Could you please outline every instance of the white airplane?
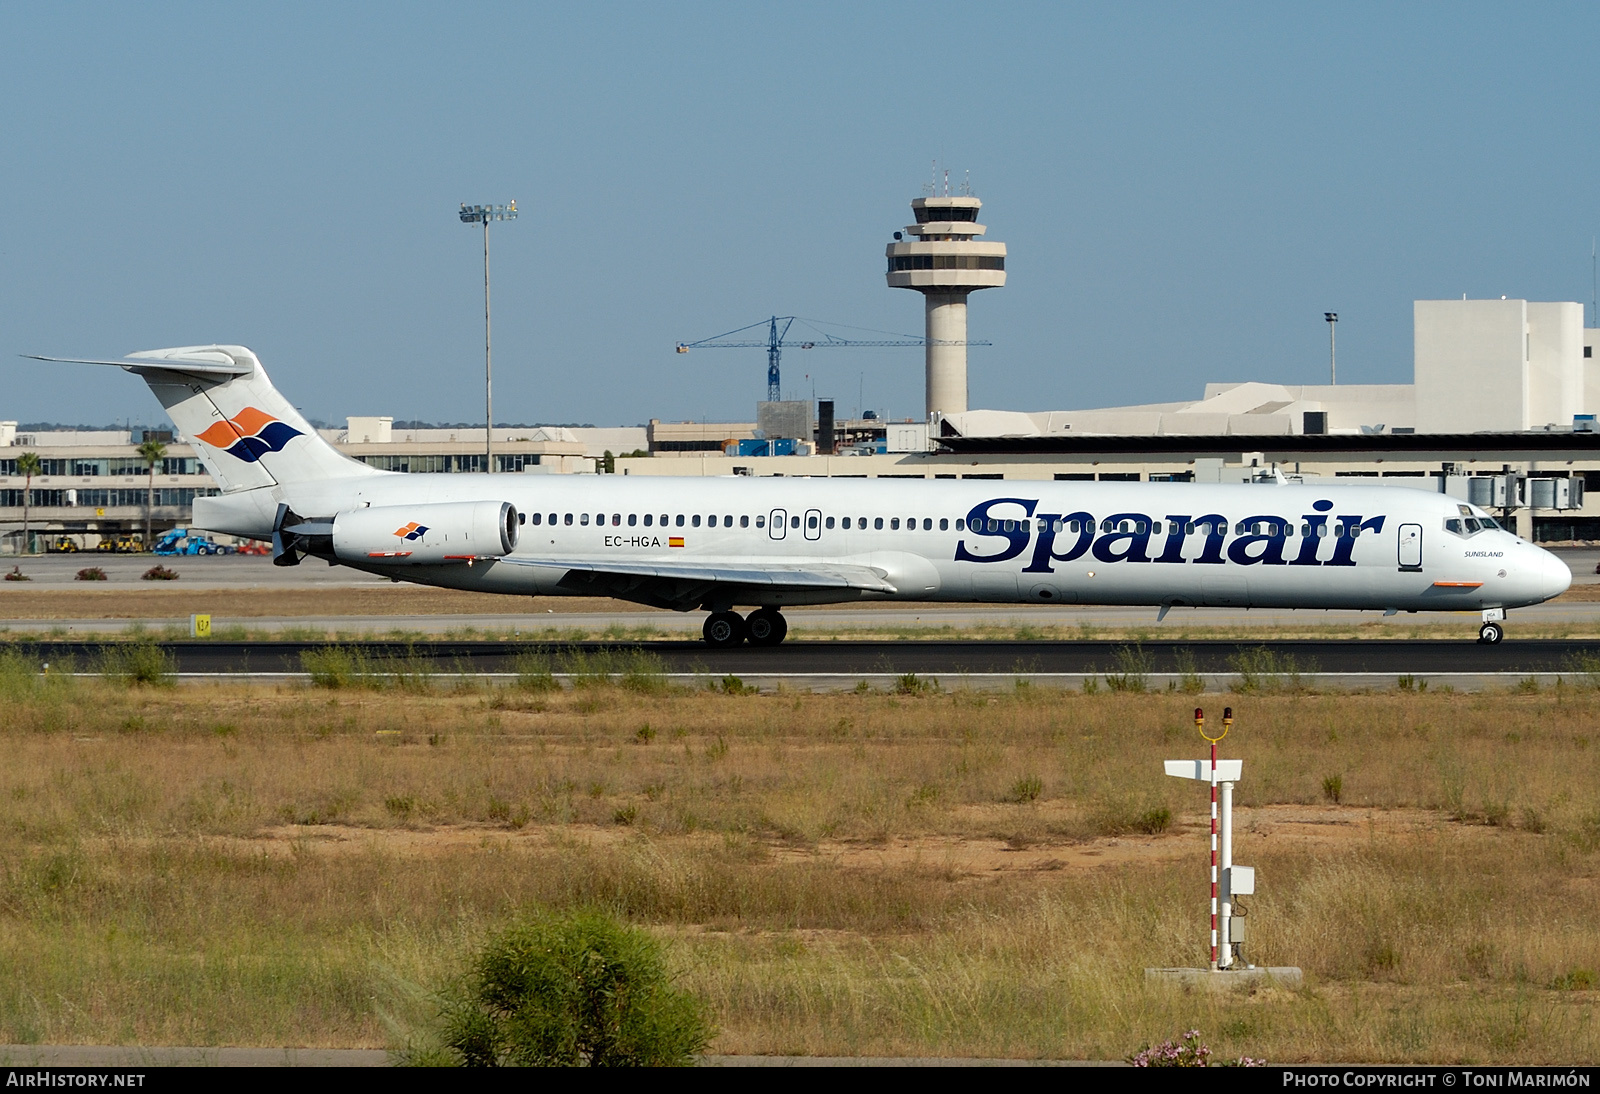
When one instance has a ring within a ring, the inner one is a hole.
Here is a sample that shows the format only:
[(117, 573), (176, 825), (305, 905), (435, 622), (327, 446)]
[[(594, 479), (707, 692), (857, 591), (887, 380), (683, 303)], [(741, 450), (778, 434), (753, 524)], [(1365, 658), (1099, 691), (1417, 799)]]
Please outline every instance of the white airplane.
[(450, 588), (521, 595), (606, 596), (663, 608), (706, 611), (704, 638), (714, 647), (778, 644), (785, 636), (784, 606), (874, 600), (1145, 605), (1157, 608), (1214, 606), (1481, 612), (1480, 642), (1500, 642), (1506, 610), (1552, 599), (1570, 587), (1571, 573), (1557, 557), (1501, 528), (1488, 513), (1447, 496), (1411, 488), (793, 478), (697, 478), (424, 474), (379, 471), (338, 453), (273, 387), (255, 354), (241, 346), (213, 345), (145, 351), (114, 361), (36, 358), (118, 366), (143, 377), (216, 481), (221, 494), (194, 499), (195, 526), (272, 542), (274, 563), (293, 566), (308, 556), (405, 581)]

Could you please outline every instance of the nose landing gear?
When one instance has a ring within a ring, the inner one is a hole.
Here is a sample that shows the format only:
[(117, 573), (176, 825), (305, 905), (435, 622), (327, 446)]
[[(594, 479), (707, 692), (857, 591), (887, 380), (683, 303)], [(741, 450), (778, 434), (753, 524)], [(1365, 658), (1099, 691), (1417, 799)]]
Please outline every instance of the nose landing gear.
[(776, 646), (785, 639), (788, 627), (786, 620), (776, 609), (763, 608), (751, 613), (747, 619), (732, 611), (713, 612), (707, 617), (703, 626), (703, 636), (709, 646), (720, 649), (735, 648), (748, 640), (752, 646)]
[(1504, 638), (1504, 629), (1505, 609), (1500, 608), (1482, 610), (1482, 621), (1478, 641), (1482, 644), (1491, 645), (1498, 644)]

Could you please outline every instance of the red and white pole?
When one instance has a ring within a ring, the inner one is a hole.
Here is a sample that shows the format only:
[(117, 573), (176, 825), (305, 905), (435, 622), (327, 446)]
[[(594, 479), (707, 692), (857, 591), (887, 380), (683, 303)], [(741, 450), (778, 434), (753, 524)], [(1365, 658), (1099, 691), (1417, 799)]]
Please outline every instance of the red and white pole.
[(1211, 931), (1210, 967), (1213, 972), (1218, 969), (1219, 941), (1218, 927), (1219, 907), (1218, 841), (1219, 833), (1218, 821), (1217, 744), (1214, 740), (1210, 744), (1210, 849), (1211, 853), (1210, 894), (1210, 921)]

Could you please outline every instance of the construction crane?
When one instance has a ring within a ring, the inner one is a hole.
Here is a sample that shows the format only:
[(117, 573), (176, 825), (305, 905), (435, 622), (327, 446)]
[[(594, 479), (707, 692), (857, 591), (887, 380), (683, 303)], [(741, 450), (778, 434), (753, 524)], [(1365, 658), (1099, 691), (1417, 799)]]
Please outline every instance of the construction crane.
[[(828, 347), (898, 347), (925, 346), (929, 344), (926, 338), (909, 335), (897, 335), (888, 339), (854, 339), (840, 338), (819, 329), (813, 324), (821, 323), (793, 316), (772, 318), (698, 341), (677, 343), (676, 352), (683, 353), (702, 348), (766, 348), (768, 363), (768, 401), (781, 400), (781, 356), (784, 346), (805, 350)], [(788, 338), (791, 327), (796, 321), (811, 329), (814, 335), (803, 340)], [(764, 326), (768, 329), (766, 340), (734, 337)], [(989, 346), (988, 341), (950, 342), (939, 341), (934, 344)], [(848, 329), (878, 334), (894, 333), (853, 327)]]

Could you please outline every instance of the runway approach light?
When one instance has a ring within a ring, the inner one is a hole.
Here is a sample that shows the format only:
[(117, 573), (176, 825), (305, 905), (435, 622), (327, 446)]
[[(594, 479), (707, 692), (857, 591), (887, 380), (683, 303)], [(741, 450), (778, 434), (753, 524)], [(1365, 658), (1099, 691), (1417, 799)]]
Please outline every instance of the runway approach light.
[(1238, 959), (1240, 947), (1245, 940), (1244, 909), (1235, 909), (1234, 896), (1254, 894), (1254, 868), (1234, 865), (1232, 859), (1232, 794), (1234, 785), (1242, 776), (1242, 760), (1218, 760), (1217, 745), (1232, 727), (1232, 710), (1229, 706), (1224, 712), (1222, 732), (1213, 738), (1206, 733), (1203, 709), (1195, 708), (1196, 729), (1210, 744), (1210, 760), (1165, 760), (1165, 773), (1169, 776), (1208, 782), (1210, 787), (1210, 970), (1215, 971), (1232, 967)]
[(1211, 746), (1208, 760), (1166, 760), (1163, 767), (1168, 776), (1206, 782), (1210, 789), (1210, 961), (1207, 969), (1185, 968), (1146, 969), (1147, 980), (1164, 980), (1209, 987), (1260, 979), (1298, 986), (1303, 972), (1297, 967), (1262, 968), (1242, 963), (1241, 948), (1246, 940), (1246, 910), (1238, 905), (1235, 898), (1255, 894), (1255, 869), (1232, 863), (1232, 789), (1242, 776), (1242, 759), (1219, 760), (1216, 747), (1232, 728), (1233, 714), (1231, 707), (1224, 709), (1221, 734), (1207, 734), (1203, 708), (1194, 709), (1196, 730)]

